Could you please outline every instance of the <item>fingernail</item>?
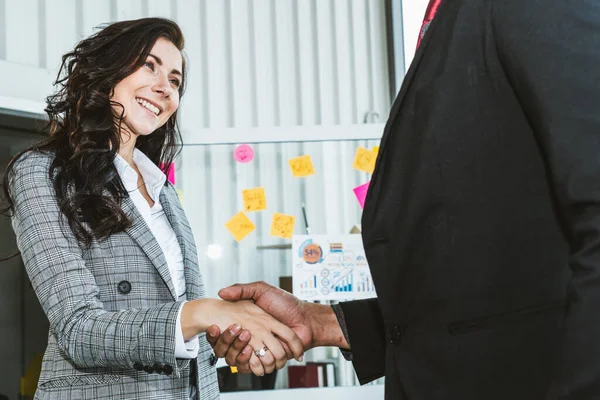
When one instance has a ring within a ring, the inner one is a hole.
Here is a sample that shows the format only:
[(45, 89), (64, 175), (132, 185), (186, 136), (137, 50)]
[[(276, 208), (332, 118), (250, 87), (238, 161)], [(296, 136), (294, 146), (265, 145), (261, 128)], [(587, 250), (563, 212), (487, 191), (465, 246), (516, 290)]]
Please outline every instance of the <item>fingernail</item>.
[(246, 346), (242, 351), (242, 353), (246, 355), (250, 353), (253, 350), (249, 347), (251, 346)]
[(241, 326), (239, 324), (235, 324), (230, 330), (230, 332), (234, 335), (238, 334), (241, 329)]
[(217, 336), (216, 332), (214, 328), (212, 328), (208, 330), (208, 335), (213, 338)]
[(250, 333), (247, 331), (245, 331), (241, 333), (239, 337), (242, 341), (246, 341), (250, 339)]
[(302, 362), (303, 362), (303, 355), (299, 357), (297, 361)]

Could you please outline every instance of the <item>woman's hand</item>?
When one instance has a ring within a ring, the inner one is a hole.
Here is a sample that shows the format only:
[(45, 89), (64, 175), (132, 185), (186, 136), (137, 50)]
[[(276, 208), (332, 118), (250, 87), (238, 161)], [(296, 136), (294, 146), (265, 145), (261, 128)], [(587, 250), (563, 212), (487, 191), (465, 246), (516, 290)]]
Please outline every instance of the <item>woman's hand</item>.
[[(257, 376), (261, 376), (265, 373), (270, 373), (277, 369), (281, 369), (292, 356), (297, 359), (301, 358), (304, 352), (304, 348), (300, 339), (295, 332), (272, 317), (250, 301), (230, 302), (215, 300), (214, 306), (210, 307), (211, 321), (223, 332), (234, 323), (239, 325), (251, 333), (249, 344), (253, 351), (249, 363), (251, 371)], [(264, 347), (268, 348), (260, 358), (258, 354)], [(289, 355), (287, 350), (292, 351)]]
[[(227, 301), (250, 300), (270, 315), (295, 331), (302, 341), (305, 350), (320, 346), (333, 346), (348, 350), (350, 346), (346, 340), (333, 309), (328, 305), (305, 302), (301, 301), (290, 293), (263, 282), (255, 282), (247, 284), (238, 284), (219, 290), (219, 296)], [(207, 339), (217, 357), (224, 357), (228, 365), (236, 366), (241, 373), (251, 373), (249, 362), (251, 352), (248, 347), (249, 332), (245, 330), (235, 329), (222, 330), (216, 326), (208, 327)]]

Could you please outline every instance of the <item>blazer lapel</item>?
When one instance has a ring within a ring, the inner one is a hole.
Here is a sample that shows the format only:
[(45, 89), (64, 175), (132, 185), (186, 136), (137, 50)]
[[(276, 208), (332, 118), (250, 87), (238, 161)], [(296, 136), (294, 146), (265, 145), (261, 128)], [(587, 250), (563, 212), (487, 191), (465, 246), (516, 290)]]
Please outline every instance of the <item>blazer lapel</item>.
[(445, 0), (441, 4), (436, 16), (432, 21), (415, 54), (415, 56), (403, 81), (399, 92), (394, 102), (380, 142), (380, 151), (367, 196), (365, 207), (368, 211), (370, 204), (377, 204), (377, 200), (382, 188), (375, 184), (378, 174), (379, 169), (383, 167), (385, 161), (382, 162), (386, 156), (387, 150), (386, 144), (391, 134), (398, 134), (393, 128), (397, 119), (401, 117), (399, 114), (406, 96), (415, 77), (433, 34), (438, 25), (441, 18), (448, 3), (453, 2), (450, 0)]
[(187, 300), (191, 300), (206, 296), (205, 293), (200, 273), (196, 248), (192, 231), (184, 212), (181, 206), (175, 190), (169, 183), (161, 192), (160, 197), (160, 201), (164, 211), (175, 233), (180, 246), (184, 263), (184, 271), (186, 283)]
[(144, 219), (135, 206), (131, 198), (124, 198), (122, 206), (126, 214), (130, 217), (132, 224), (126, 231), (130, 236), (142, 249), (151, 261), (168, 288), (174, 300), (177, 300), (175, 289), (171, 278), (171, 274), (163, 252), (161, 248)]
[[(439, 10), (435, 18), (431, 21), (430, 25), (417, 50), (401, 86), (400, 92), (398, 94), (391, 111), (390, 116), (386, 125), (380, 146), (382, 150), (389, 135), (394, 122), (398, 115), (405, 97), (418, 70), (421, 61), (429, 43), (433, 33), (439, 23), (438, 23), (446, 5), (451, 0), (447, 0), (442, 2)], [(415, 31), (415, 35), (419, 34)]]

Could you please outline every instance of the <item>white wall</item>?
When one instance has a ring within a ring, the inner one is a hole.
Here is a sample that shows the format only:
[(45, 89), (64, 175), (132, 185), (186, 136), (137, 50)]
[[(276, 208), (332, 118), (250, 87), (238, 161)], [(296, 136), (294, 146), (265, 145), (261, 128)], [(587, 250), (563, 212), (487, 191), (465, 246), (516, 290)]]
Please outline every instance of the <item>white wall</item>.
[(37, 109), (42, 113), (44, 99), (52, 90), (52, 82), (58, 69), (61, 55), (72, 48), (76, 42), (93, 32), (93, 27), (106, 22), (150, 16), (161, 16), (173, 19), (180, 24), (185, 34), (190, 68), (188, 92), (183, 101), (181, 125), (187, 139), (198, 141), (211, 135), (205, 128), (281, 126), (360, 123), (368, 111), (376, 111), (382, 121), (389, 108), (386, 43), (384, 17), (384, 0), (120, 0), (103, 1), (83, 0), (33, 0), (11, 1), (2, 0), (0, 6), (0, 34), (0, 74), (11, 77), (0, 89), (0, 107)]

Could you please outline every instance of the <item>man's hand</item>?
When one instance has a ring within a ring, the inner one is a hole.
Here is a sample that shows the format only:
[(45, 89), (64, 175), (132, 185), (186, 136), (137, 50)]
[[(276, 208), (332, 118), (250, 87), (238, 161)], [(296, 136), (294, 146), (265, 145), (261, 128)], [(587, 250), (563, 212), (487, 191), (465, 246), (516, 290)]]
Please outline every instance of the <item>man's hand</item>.
[[(304, 303), (291, 294), (264, 282), (257, 282), (249, 284), (238, 284), (222, 289), (218, 295), (226, 301), (252, 300), (257, 305), (278, 320), (289, 327), (297, 334), (306, 350), (314, 347), (313, 319), (307, 309), (317, 304)], [(248, 345), (250, 335), (248, 331), (243, 331), (239, 329), (229, 329), (221, 334), (217, 326), (211, 326), (208, 331), (207, 340), (211, 345), (217, 357), (224, 357), (228, 365), (237, 366), (239, 373), (245, 373), (250, 372), (249, 363), (251, 352)]]
[(232, 325), (226, 331), (221, 334), (219, 327), (213, 324), (207, 331), (206, 339), (211, 345), (216, 356), (220, 358), (224, 357), (227, 364), (231, 366), (237, 366), (238, 372), (244, 374), (252, 372), (250, 368), (249, 363), (253, 350), (249, 344), (251, 336), (249, 330), (244, 330), (238, 325)]
[(305, 351), (315, 346), (315, 335), (313, 327), (314, 322), (313, 317), (309, 311), (313, 306), (320, 306), (317, 304), (303, 302), (291, 294), (281, 289), (275, 287), (264, 282), (255, 282), (247, 284), (236, 284), (220, 290), (218, 294), (223, 299), (228, 301), (253, 300), (255, 304), (279, 321), (294, 330), (300, 339), (304, 347)]
[[(336, 317), (330, 306), (319, 304), (303, 302), (291, 294), (264, 282), (257, 282), (248, 284), (238, 284), (222, 289), (219, 293), (219, 297), (229, 301), (252, 300), (260, 307), (275, 318), (292, 329), (301, 340), (305, 351), (311, 348), (319, 346), (336, 346), (344, 348), (349, 347), (344, 337)], [(209, 327), (207, 339), (218, 357), (225, 357), (227, 364), (237, 366), (239, 372), (249, 372), (248, 361), (250, 357), (243, 353), (248, 342), (240, 331), (233, 332), (229, 330), (221, 335), (217, 327)]]

